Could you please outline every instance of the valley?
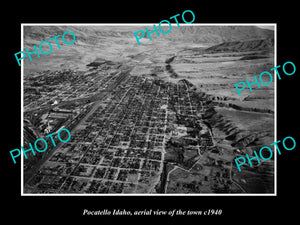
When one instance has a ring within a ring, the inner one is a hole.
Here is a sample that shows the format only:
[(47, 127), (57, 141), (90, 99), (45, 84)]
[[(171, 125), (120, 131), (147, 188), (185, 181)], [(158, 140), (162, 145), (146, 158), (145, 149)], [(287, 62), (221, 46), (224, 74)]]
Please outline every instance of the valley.
[[(141, 47), (136, 45), (134, 36), (129, 33), (139, 27), (100, 27), (71, 26), (67, 28), (76, 34), (76, 42), (65, 51), (53, 49), (51, 55), (35, 59), (31, 62), (24, 60), (24, 146), (41, 135), (53, 132), (62, 126), (68, 127), (72, 134), (71, 141), (24, 161), (24, 193), (120, 194), (147, 194), (266, 193), (274, 193), (274, 160), (264, 162), (252, 168), (245, 165), (243, 173), (238, 171), (234, 162), (235, 158), (252, 152), (274, 141), (274, 129), (275, 111), (274, 84), (260, 88), (240, 98), (233, 84), (274, 67), (274, 35), (272, 31), (253, 27), (216, 27), (185, 26), (180, 30), (172, 30), (172, 34), (151, 40), (143, 39)], [(25, 43), (27, 47), (54, 33), (66, 29), (62, 27), (37, 27), (25, 28)]]

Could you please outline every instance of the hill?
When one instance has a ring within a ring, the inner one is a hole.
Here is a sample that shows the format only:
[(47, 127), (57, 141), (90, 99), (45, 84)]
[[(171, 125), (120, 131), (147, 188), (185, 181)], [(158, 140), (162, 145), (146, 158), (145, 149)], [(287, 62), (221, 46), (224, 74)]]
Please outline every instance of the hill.
[(146, 58), (156, 63), (165, 61), (165, 59), (170, 57), (183, 49), (192, 48), (208, 47), (225, 42), (246, 41), (250, 40), (267, 39), (273, 36), (274, 32), (270, 30), (262, 29), (255, 26), (203, 26), (195, 25), (185, 26), (183, 23), (179, 29), (175, 23), (171, 32), (167, 34), (161, 34), (158, 38), (154, 32), (152, 41), (146, 38), (141, 39), (141, 45), (138, 45), (133, 33), (140, 30), (145, 30), (146, 26), (150, 31), (154, 29), (150, 25), (144, 26), (126, 25), (122, 26), (104, 25), (99, 24), (98, 26), (94, 25), (47, 26), (24, 26), (24, 48), (33, 49), (33, 45), (39, 46), (42, 41), (49, 41), (49, 39), (58, 35), (62, 35), (67, 31), (72, 31), (76, 37), (75, 44), (66, 46), (59, 36), (58, 40), (62, 49), (58, 49), (54, 40), (50, 41), (53, 45), (53, 49), (50, 55), (43, 55), (39, 58), (33, 54), (32, 56), (33, 60), (30, 62), (27, 56), (23, 61), (25, 62), (25, 75), (47, 69), (52, 70), (61, 70), (65, 69), (84, 70), (86, 66), (98, 58), (115, 62), (133, 63), (135, 65), (137, 61), (140, 62)]
[[(273, 37), (273, 30), (262, 29), (255, 26), (186, 26), (182, 25), (179, 29), (174, 23), (171, 32), (167, 34), (160, 34), (160, 38), (162, 38), (174, 41), (180, 41), (196, 43), (218, 43), (256, 39), (264, 39)], [(154, 27), (148, 26), (135, 26), (126, 25), (122, 26), (24, 26), (25, 44), (30, 42), (30, 39), (38, 41), (43, 41), (49, 38), (63, 33), (68, 30), (74, 32), (78, 41), (83, 43), (94, 44), (99, 44), (106, 38), (126, 38), (135, 39), (133, 33), (139, 30), (145, 30), (146, 27), (151, 31)], [(152, 37), (157, 36), (153, 32)], [(144, 38), (148, 38), (146, 34)]]
[(274, 41), (273, 37), (268, 39), (264, 39), (254, 40), (244, 41), (224, 42), (220, 44), (212, 46), (212, 47), (206, 49), (205, 52), (209, 53), (224, 52), (235, 52), (254, 51), (269, 51), (273, 49), (274, 47)]
[[(174, 41), (179, 41), (179, 40), (187, 42), (196, 43), (217, 43), (237, 41), (257, 39), (261, 39), (272, 38), (274, 34), (273, 30), (262, 29), (258, 27), (254, 26), (181, 26), (179, 29), (177, 26), (173, 25), (170, 33), (160, 36), (163, 38)], [(148, 29), (151, 30), (150, 26)]]

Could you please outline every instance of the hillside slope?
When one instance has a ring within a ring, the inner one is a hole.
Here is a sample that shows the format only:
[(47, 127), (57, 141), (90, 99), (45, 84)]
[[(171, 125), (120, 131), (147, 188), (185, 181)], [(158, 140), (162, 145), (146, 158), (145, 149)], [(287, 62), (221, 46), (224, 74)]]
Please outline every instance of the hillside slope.
[[(163, 34), (161, 33), (159, 38), (163, 38), (174, 41), (182, 41), (196, 43), (216, 43), (256, 39), (264, 39), (273, 37), (273, 31), (259, 28), (254, 26), (186, 26), (182, 25), (179, 29), (174, 23), (171, 32), (167, 34)], [(129, 38), (135, 40), (134, 32), (141, 30), (145, 31), (145, 27), (152, 31), (154, 27), (148, 26), (135, 26), (126, 25), (122, 26), (24, 26), (24, 31), (25, 43), (31, 39), (34, 40), (43, 41), (51, 37), (61, 34), (61, 35), (66, 31), (71, 31), (75, 34), (78, 41), (91, 44), (97, 44), (102, 42), (104, 38)], [(155, 32), (150, 36), (155, 37)], [(148, 38), (146, 33), (145, 38)]]
[(268, 39), (264, 39), (252, 40), (244, 41), (224, 42), (220, 44), (216, 45), (215, 45), (205, 50), (205, 52), (209, 53), (224, 52), (235, 52), (254, 51), (262, 51), (260, 50), (268, 51), (272, 50), (274, 47), (274, 41), (273, 37)]
[(175, 41), (182, 40), (193, 43), (217, 43), (237, 41), (272, 38), (275, 33), (271, 30), (262, 29), (254, 26), (182, 26), (178, 28), (174, 25), (171, 32), (167, 35), (162, 35), (167, 39)]

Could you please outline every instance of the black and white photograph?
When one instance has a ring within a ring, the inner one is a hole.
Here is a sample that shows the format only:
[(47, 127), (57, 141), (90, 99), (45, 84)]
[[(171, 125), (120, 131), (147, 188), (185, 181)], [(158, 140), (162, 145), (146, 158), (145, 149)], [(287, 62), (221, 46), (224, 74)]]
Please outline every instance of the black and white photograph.
[[(255, 82), (254, 76), (274, 67), (276, 32), (276, 24), (209, 24), (205, 25), (193, 24), (181, 24), (180, 27), (173, 23), (159, 25), (162, 31), (172, 30), (167, 34), (159, 32), (158, 25), (147, 24), (105, 25), (57, 25), (23, 24), (23, 51), (28, 50), (27, 55), (22, 61), (23, 65), (23, 148), (28, 150), (30, 142), (37, 149), (47, 149), (42, 152), (28, 151), (23, 159), (23, 194), (120, 194), (190, 194), (194, 195), (217, 194), (275, 194), (275, 164), (273, 158), (259, 163), (257, 159), (252, 160), (253, 165), (245, 164), (238, 170), (235, 158), (248, 154), (250, 158), (255, 156), (253, 152), (274, 142), (275, 110), (275, 89), (268, 76), (262, 76), (263, 85)], [(56, 135), (48, 137), (62, 128), (70, 130), (70, 141), (61, 143)], [(243, 90), (235, 87), (235, 83), (244, 82), (247, 78), (253, 84)], [(138, 31), (146, 36), (138, 39), (133, 34)], [(46, 141), (34, 142), (39, 138), (47, 136)], [(40, 53), (34, 52), (34, 45), (39, 47)]]
[(27, 224), (131, 224), (187, 224), (230, 224), (250, 222), (260, 224), (272, 224), (280, 220), (297, 221), (299, 196), (297, 175), (299, 170), (299, 153), (297, 149), (298, 121), (298, 98), (297, 67), (299, 63), (297, 26), (298, 16), (296, 4), (289, 2), (266, 4), (260, 1), (244, 2), (159, 2), (89, 2), (38, 2), (14, 3), (5, 7), (2, 17), (2, 94), (1, 103), (2, 127), (1, 184), (3, 199), (2, 220)]

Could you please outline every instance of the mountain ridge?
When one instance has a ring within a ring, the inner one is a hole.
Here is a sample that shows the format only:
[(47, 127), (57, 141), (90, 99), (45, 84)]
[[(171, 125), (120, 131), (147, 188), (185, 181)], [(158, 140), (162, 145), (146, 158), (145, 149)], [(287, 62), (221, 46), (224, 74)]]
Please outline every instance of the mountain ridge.
[[(174, 24), (171, 31), (167, 34), (160, 33), (159, 37), (154, 33), (150, 34), (153, 38), (160, 38), (172, 41), (181, 41), (195, 43), (205, 43), (218, 44), (224, 42), (258, 39), (266, 39), (274, 37), (274, 31), (260, 28), (255, 26), (196, 26), (182, 26), (179, 28)], [(62, 35), (66, 31), (72, 31), (75, 35), (78, 42), (93, 44), (98, 44), (102, 43), (102, 39), (111, 38), (127, 38), (135, 40), (134, 33), (140, 30), (145, 31), (145, 27), (147, 27), (150, 32), (155, 28), (148, 26), (109, 26), (71, 26), (24, 26), (24, 31), (25, 45), (34, 43), (32, 41), (44, 41), (58, 35)], [(149, 38), (146, 32), (145, 38)], [(158, 30), (158, 26), (156, 26)]]

